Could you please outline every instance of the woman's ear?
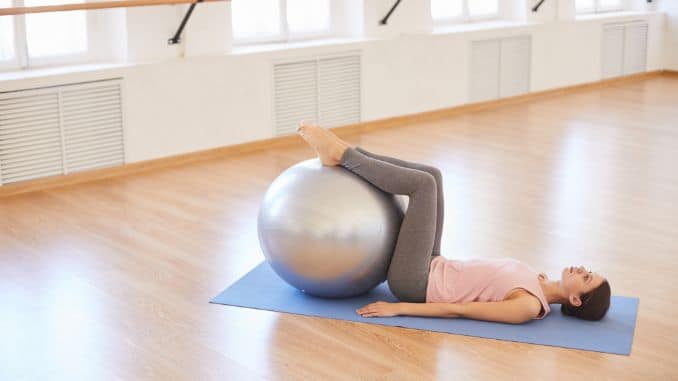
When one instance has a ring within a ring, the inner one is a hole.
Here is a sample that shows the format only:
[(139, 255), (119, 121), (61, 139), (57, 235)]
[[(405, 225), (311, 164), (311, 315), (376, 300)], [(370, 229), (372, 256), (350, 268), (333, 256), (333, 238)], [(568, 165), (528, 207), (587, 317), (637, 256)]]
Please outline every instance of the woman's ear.
[(581, 306), (581, 300), (578, 295), (571, 294), (569, 297), (570, 306), (571, 305), (577, 307)]

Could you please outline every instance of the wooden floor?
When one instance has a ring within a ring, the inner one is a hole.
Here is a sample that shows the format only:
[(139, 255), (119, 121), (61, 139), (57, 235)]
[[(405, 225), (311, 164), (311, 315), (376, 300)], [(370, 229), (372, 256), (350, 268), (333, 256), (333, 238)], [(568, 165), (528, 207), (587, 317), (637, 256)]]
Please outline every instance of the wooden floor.
[(515, 257), (554, 277), (568, 264), (584, 264), (608, 277), (615, 295), (640, 296), (640, 307), (631, 357), (331, 320), (208, 304), (209, 300), (261, 261), (256, 232), (256, 212), (266, 187), (283, 169), (312, 155), (303, 145), (182, 166), (147, 173), (0, 199), (0, 379), (131, 380), (353, 380), (564, 379), (659, 380), (678, 379), (674, 361), (678, 346), (678, 281), (678, 77), (660, 76), (442, 119), (352, 136), (350, 142), (381, 153), (436, 165), (443, 170), (446, 206), (442, 254), (454, 258)]

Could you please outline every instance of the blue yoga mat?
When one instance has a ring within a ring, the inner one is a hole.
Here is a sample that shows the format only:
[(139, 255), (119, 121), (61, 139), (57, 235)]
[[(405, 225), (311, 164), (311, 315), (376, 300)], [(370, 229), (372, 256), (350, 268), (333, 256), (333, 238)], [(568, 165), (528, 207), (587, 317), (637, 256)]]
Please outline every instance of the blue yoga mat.
[(266, 262), (263, 262), (213, 299), (212, 303), (343, 320), (409, 328), (520, 342), (626, 355), (630, 355), (638, 309), (639, 299), (613, 295), (609, 310), (605, 318), (596, 322), (586, 321), (561, 315), (560, 305), (555, 304), (551, 305), (552, 311), (545, 319), (532, 321), (520, 325), (460, 319), (401, 316), (385, 318), (363, 318), (354, 311), (358, 308), (375, 301), (397, 301), (388, 288), (385, 282), (370, 292), (361, 296), (344, 299), (326, 299), (309, 296), (290, 286), (281, 279)]

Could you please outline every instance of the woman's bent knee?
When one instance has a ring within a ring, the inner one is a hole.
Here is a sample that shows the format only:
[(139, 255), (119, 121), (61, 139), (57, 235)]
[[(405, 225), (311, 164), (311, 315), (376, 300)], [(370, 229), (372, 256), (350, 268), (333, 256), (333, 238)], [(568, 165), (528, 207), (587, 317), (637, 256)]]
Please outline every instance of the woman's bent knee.
[(418, 182), (420, 187), (437, 189), (436, 188), (436, 181), (434, 177), (434, 176), (427, 172), (422, 171), (420, 176), (418, 178)]
[(431, 173), (435, 179), (435, 180), (439, 182), (442, 181), (442, 173), (439, 169), (435, 167), (431, 167)]

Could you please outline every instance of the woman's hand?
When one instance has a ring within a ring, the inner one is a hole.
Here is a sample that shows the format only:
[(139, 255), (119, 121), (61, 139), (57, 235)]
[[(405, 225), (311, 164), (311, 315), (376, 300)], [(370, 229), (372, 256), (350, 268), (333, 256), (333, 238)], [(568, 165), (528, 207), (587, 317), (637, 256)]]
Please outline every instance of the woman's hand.
[(369, 304), (355, 311), (363, 317), (389, 317), (396, 316), (400, 314), (399, 303), (392, 303), (381, 301)]

